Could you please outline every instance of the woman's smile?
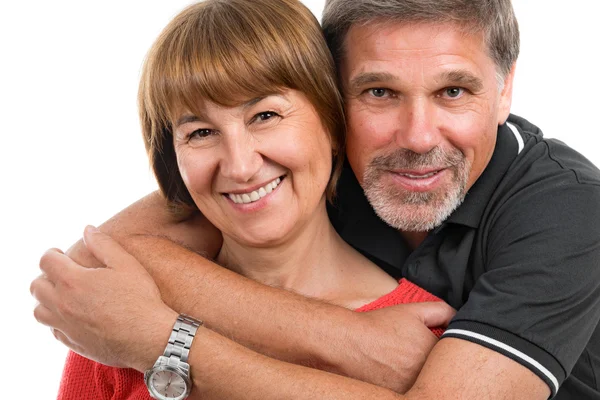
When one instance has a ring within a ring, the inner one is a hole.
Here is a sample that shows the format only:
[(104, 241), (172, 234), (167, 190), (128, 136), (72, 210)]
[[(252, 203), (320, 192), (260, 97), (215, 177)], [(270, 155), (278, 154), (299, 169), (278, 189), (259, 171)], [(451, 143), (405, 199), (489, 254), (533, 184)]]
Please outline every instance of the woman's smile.
[(235, 204), (249, 204), (257, 202), (271, 193), (276, 189), (281, 182), (285, 175), (283, 175), (256, 189), (244, 190), (235, 191), (224, 194), (227, 197)]

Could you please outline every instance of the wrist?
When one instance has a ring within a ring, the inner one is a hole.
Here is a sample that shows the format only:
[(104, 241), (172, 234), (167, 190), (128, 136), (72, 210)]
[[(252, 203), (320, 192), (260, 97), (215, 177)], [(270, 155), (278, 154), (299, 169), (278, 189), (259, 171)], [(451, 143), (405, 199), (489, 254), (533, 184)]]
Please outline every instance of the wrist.
[(131, 367), (143, 373), (152, 367), (156, 361), (164, 352), (168, 342), (171, 332), (179, 314), (165, 305), (165, 308), (152, 313), (150, 317), (145, 319), (145, 326), (143, 326), (137, 341), (138, 356), (135, 362)]
[(169, 336), (168, 343), (162, 355), (158, 357), (156, 361), (152, 367), (144, 372), (144, 380), (151, 396), (156, 399), (167, 400), (170, 398), (181, 400), (187, 398), (193, 386), (190, 374), (190, 351), (196, 335), (203, 322), (183, 314), (178, 316)]

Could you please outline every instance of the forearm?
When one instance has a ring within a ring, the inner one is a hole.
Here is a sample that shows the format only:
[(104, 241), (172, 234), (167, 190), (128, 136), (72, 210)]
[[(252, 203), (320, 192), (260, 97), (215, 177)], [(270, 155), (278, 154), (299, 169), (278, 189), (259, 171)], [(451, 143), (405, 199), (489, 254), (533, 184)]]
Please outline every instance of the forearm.
[(387, 389), (348, 378), (272, 359), (253, 352), (206, 329), (199, 329), (189, 358), (194, 386), (190, 399), (255, 399), (259, 400), (278, 399), (324, 399), (331, 400), (344, 399), (449, 400), (458, 398), (467, 400), (534, 399), (547, 399), (550, 394), (548, 386), (527, 369), (504, 356), (472, 343), (451, 339), (436, 346), (414, 387), (405, 395), (395, 393)]
[(189, 399), (255, 399), (259, 400), (274, 399), (332, 399), (348, 400), (353, 399), (402, 399), (403, 397), (388, 389), (345, 377), (273, 359), (252, 351), (207, 329), (200, 329), (190, 353), (190, 360), (194, 388)]
[(339, 307), (313, 300), (282, 290), (263, 285), (238, 275), (172, 243), (166, 239), (151, 237), (138, 237), (129, 239), (125, 246), (147, 269), (159, 286), (163, 300), (175, 310), (204, 320), (207, 326), (226, 337), (260, 353), (285, 361), (326, 370), (402, 391), (408, 389), (430, 350), (436, 341), (432, 334), (423, 326), (425, 333), (431, 336), (427, 349), (422, 351), (424, 337), (408, 335), (412, 343), (398, 333), (400, 329), (408, 331), (402, 324), (376, 324), (384, 318), (372, 320), (368, 314), (361, 314)]

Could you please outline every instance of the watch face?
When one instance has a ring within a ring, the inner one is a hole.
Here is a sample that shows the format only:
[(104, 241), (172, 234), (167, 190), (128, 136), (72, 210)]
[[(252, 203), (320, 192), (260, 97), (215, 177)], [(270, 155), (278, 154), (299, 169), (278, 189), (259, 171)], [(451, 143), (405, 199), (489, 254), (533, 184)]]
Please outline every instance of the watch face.
[(185, 381), (179, 374), (166, 370), (154, 372), (151, 376), (149, 382), (156, 393), (167, 399), (183, 399), (186, 392), (187, 386)]

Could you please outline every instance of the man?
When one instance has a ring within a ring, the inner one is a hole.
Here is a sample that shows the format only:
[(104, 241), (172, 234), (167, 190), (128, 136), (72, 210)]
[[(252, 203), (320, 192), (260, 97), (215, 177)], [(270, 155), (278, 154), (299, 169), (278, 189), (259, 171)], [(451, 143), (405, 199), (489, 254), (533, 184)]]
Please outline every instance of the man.
[[(348, 115), (348, 167), (340, 183), (338, 208), (331, 211), (337, 228), (346, 240), (395, 275), (405, 277), (441, 297), (458, 311), (442, 340), (432, 350), (414, 385), (410, 387), (429, 349), (420, 341), (418, 317), (389, 309), (385, 319), (369, 316), (372, 328), (344, 310), (253, 283), (198, 258), (163, 238), (134, 235), (159, 233), (198, 251), (215, 252), (219, 242), (208, 225), (203, 238), (192, 238), (187, 233), (205, 223), (202, 219), (171, 222), (157, 196), (152, 196), (126, 210), (104, 226), (150, 270), (172, 308), (203, 318), (212, 328), (236, 339), (239, 343), (275, 358), (318, 367), (406, 392), (407, 398), (545, 398), (554, 394), (559, 399), (600, 398), (597, 384), (599, 347), (596, 329), (600, 316), (599, 278), (600, 272), (600, 172), (587, 161), (559, 142), (542, 139), (540, 130), (523, 119), (509, 115), (515, 61), (518, 54), (518, 32), (510, 1), (443, 0), (432, 6), (425, 0), (332, 0), (327, 3), (322, 23), (339, 68)], [(252, 394), (268, 396), (270, 384), (283, 393), (287, 388), (300, 398), (319, 397), (318, 392), (303, 393), (305, 381), (316, 382), (323, 391), (330, 385), (351, 390), (358, 398), (384, 394), (305, 369), (297, 370), (262, 358), (246, 360), (259, 377), (270, 371), (279, 379), (260, 381), (264, 386)], [(389, 345), (387, 354), (373, 352), (363, 337), (376, 337)], [(69, 253), (78, 261), (88, 256), (80, 245)], [(250, 309), (262, 317), (250, 321)], [(402, 322), (399, 339), (394, 323)]]

